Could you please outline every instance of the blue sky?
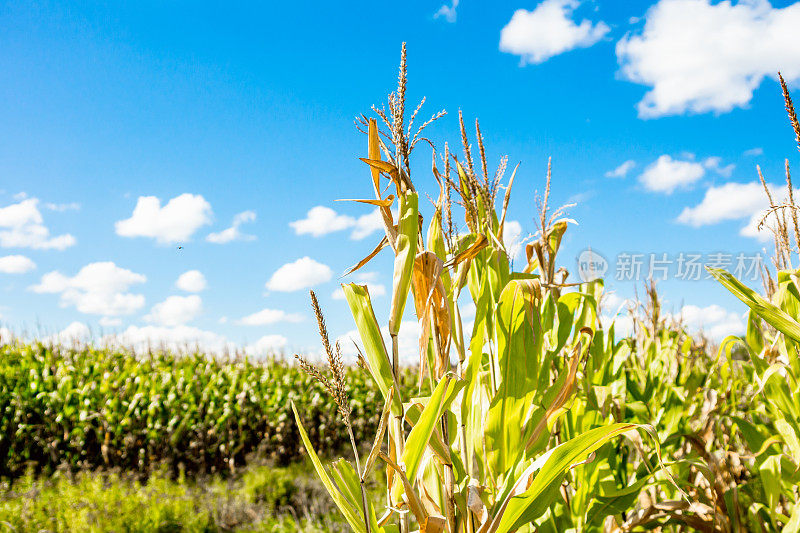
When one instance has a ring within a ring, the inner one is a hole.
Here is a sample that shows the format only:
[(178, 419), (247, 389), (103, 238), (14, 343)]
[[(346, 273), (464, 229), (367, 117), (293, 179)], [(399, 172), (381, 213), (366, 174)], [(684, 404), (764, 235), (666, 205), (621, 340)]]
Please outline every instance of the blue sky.
[[(684, 306), (693, 323), (719, 334), (740, 328), (742, 307), (712, 281), (675, 280), (678, 254), (753, 254), (771, 246), (746, 229), (766, 204), (756, 184), (756, 163), (780, 195), (784, 157), (796, 164), (798, 155), (774, 73), (780, 68), (794, 90), (800, 80), (800, 2), (665, 0), (653, 3), (562, 0), (443, 3), (439, 0), (405, 2), (402, 8), (372, 3), (265, 3), (138, 2), (133, 4), (9, 2), (0, 7), (0, 190), (0, 313), (6, 328), (33, 335), (115, 333), (132, 342), (197, 340), (211, 348), (228, 343), (258, 349), (311, 350), (317, 345), (307, 294), (308, 285), (317, 290), (335, 336), (353, 329), (344, 301), (333, 297), (342, 272), (371, 250), (379, 237), (367, 207), (333, 200), (369, 195), (368, 173), (357, 157), (365, 155), (366, 141), (353, 127), (353, 117), (384, 101), (395, 82), (400, 43), (408, 41), (410, 100), (428, 97), (423, 116), (445, 108), (449, 113), (427, 131), (438, 147), (458, 142), (457, 110), (462, 109), (468, 122), (480, 117), (491, 165), (507, 154), (512, 165), (520, 162), (509, 218), (519, 223), (522, 238), (534, 229), (534, 193), (542, 189), (548, 156), (553, 158), (553, 204), (578, 203), (568, 214), (580, 224), (570, 228), (560, 260), (574, 275), (579, 253), (590, 246), (610, 262), (608, 286), (625, 299), (643, 284), (612, 279), (619, 253), (643, 254), (645, 271), (651, 252), (673, 261), (662, 291), (675, 313)], [(420, 147), (413, 172), (418, 188), (433, 195), (436, 186), (429, 172), (430, 152)], [(371, 262), (363, 281), (390, 289), (390, 257)], [(374, 298), (380, 315), (389, 304), (386, 296)]]

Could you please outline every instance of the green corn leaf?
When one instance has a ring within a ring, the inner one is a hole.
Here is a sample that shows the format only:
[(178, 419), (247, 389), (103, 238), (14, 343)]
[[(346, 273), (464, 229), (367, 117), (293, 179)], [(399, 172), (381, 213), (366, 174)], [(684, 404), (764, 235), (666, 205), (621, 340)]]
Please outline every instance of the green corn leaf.
[(398, 334), (412, 279), (414, 261), (416, 256), (419, 228), (418, 205), (418, 197), (416, 192), (409, 191), (400, 196), (399, 209), (399, 218), (396, 255), (394, 264), (393, 289), (389, 322), (389, 330), (392, 335)]
[[(413, 484), (416, 477), (425, 448), (427, 447), (436, 426), (439, 421), (446, 406), (445, 399), (452, 400), (455, 396), (452, 389), (460, 383), (453, 379), (450, 375), (446, 375), (437, 385), (409, 435), (406, 441), (402, 457), (402, 461), (408, 478)], [(398, 498), (402, 492), (402, 487), (395, 485), (393, 489), (394, 497)], [(464, 386), (462, 381), (459, 386)]]
[(796, 432), (792, 424), (788, 422), (785, 418), (780, 418), (775, 421), (775, 426), (789, 449), (792, 459), (800, 467), (800, 441)]
[(303, 444), (321, 481), (339, 509), (353, 530), (359, 533), (365, 533), (366, 531), (363, 518), (358, 510), (358, 504), (349, 500), (339, 488), (335, 485), (318, 456), (311, 445), (308, 435), (302, 423), (293, 401), (292, 408), (294, 415)]
[[(389, 392), (394, 384), (392, 368), (382, 335), (376, 319), (367, 288), (368, 287), (353, 283), (341, 285), (364, 346), (366, 358), (369, 364), (370, 370), (385, 400), (389, 397)], [(392, 413), (397, 414), (402, 413), (402, 401), (400, 397), (399, 388), (394, 389)]]
[(617, 515), (631, 508), (638, 498), (640, 492), (650, 479), (652, 475), (648, 475), (629, 486), (613, 492), (595, 496), (586, 513), (586, 523), (593, 525), (600, 525), (607, 516), (612, 515)]
[(788, 314), (743, 284), (731, 274), (721, 269), (706, 267), (709, 273), (722, 284), (732, 293), (768, 323), (794, 341), (800, 342), (800, 324)]
[(522, 494), (512, 497), (499, 515), (499, 523), (494, 532), (499, 533), (506, 533), (517, 529), (541, 516), (549, 506), (566, 472), (575, 464), (586, 459), (593, 452), (610, 440), (640, 426), (636, 424), (618, 423), (590, 430), (558, 446), (550, 451), (547, 459), (535, 476), (527, 490)]
[(522, 430), (525, 415), (536, 393), (541, 361), (542, 344), (541, 327), (538, 321), (539, 284), (537, 280), (515, 280), (508, 283), (501, 295), (497, 311), (497, 337), (499, 376), (498, 390), (491, 403), (486, 419), (485, 435), (487, 452), (493, 470), (499, 472), (506, 471), (516, 459), (525, 444), (522, 440)]

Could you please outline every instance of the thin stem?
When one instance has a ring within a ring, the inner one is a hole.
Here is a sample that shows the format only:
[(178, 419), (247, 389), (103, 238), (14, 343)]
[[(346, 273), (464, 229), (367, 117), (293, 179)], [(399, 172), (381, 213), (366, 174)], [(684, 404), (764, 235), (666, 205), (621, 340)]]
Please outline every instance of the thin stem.
[[(404, 413), (401, 411), (400, 415), (394, 417), (388, 443), (391, 447), (392, 434), (394, 434), (395, 453), (398, 461), (402, 457), (404, 446), (403, 423)], [(395, 383), (399, 383), (399, 339), (397, 334), (391, 334), (392, 346), (392, 366), (393, 376)], [(410, 529), (408, 514), (400, 514), (398, 524), (400, 533), (408, 533)], [(391, 487), (388, 486), (390, 505), (394, 506), (391, 500)]]
[(356, 469), (359, 474), (360, 482), (360, 489), (362, 502), (362, 509), (366, 531), (366, 533), (371, 533), (371, 528), (368, 513), (368, 508), (367, 497), (364, 482), (365, 484), (364, 475), (366, 473), (361, 470), (360, 460), (354, 435), (352, 430), (352, 426), (348, 421), (347, 426), (348, 432), (356, 463)]

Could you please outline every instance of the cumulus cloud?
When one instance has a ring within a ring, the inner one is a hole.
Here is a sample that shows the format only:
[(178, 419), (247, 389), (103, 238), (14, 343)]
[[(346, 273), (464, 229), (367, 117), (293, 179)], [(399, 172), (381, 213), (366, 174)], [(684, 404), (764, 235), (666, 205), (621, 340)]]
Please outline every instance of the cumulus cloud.
[(457, 19), (457, 8), (459, 4), (459, 0), (452, 0), (450, 5), (444, 3), (434, 15), (434, 19), (442, 18), (449, 23), (455, 23)]
[(605, 329), (608, 330), (613, 322), (616, 335), (614, 336), (618, 339), (632, 335), (634, 328), (634, 321), (632, 317), (625, 312), (621, 312), (615, 315), (606, 314), (600, 317), (600, 321)]
[(289, 223), (297, 235), (310, 235), (314, 237), (320, 237), (332, 233), (352, 228), (351, 239), (360, 240), (383, 228), (382, 218), (378, 209), (357, 218), (340, 214), (330, 208), (323, 206), (315, 206), (307, 212), (306, 218), (295, 221)]
[(249, 355), (264, 357), (270, 355), (275, 355), (281, 353), (285, 348), (288, 343), (287, 338), (281, 335), (275, 334), (263, 336), (254, 343), (250, 344), (245, 347), (245, 352)]
[(606, 172), (604, 177), (615, 178), (624, 178), (628, 173), (631, 170), (636, 166), (635, 160), (627, 160), (614, 169)]
[(319, 284), (327, 282), (332, 278), (333, 273), (330, 267), (324, 264), (318, 262), (307, 256), (290, 263), (285, 264), (275, 271), (266, 284), (266, 289), (279, 292), (291, 292), (312, 287)]
[[(769, 241), (773, 237), (769, 229), (775, 217), (769, 216), (760, 232), (757, 227), (769, 206), (768, 200), (761, 184), (756, 182), (748, 183), (729, 183), (716, 187), (710, 187), (699, 204), (692, 207), (685, 207), (676, 220), (680, 223), (698, 227), (731, 220), (747, 220), (746, 224), (741, 229), (739, 234), (746, 237), (755, 238), (763, 242)], [(781, 187), (768, 184), (771, 193), (776, 202), (787, 196), (787, 190), (785, 186)]]
[(112, 262), (94, 262), (82, 267), (75, 276), (69, 277), (57, 271), (53, 271), (43, 275), (38, 285), (31, 286), (30, 290), (42, 294), (59, 294), (61, 307), (74, 306), (80, 313), (113, 316), (130, 314), (142, 308), (145, 303), (144, 295), (127, 292), (132, 285), (146, 282), (145, 276), (117, 266)]
[(211, 223), (212, 210), (210, 205), (202, 196), (185, 193), (169, 200), (162, 208), (159, 198), (152, 196), (139, 197), (131, 217), (127, 219), (116, 222), (115, 227), (117, 235), (127, 237), (146, 237), (153, 238), (161, 244), (166, 244), (187, 241), (200, 227)]
[[(383, 218), (378, 209), (376, 209), (371, 212), (361, 216), (356, 219), (350, 237), (354, 240), (362, 240), (375, 232), (384, 230)], [(395, 220), (396, 218), (396, 211), (395, 213)]]
[(207, 285), (206, 279), (200, 271), (196, 270), (192, 270), (185, 272), (179, 276), (175, 284), (178, 289), (188, 292), (200, 292), (206, 289)]
[(72, 323), (56, 334), (44, 338), (43, 341), (46, 344), (69, 346), (77, 344), (85, 344), (91, 341), (92, 336), (89, 327), (85, 324), (74, 320)]
[(117, 327), (122, 325), (122, 320), (119, 318), (106, 317), (102, 317), (99, 321), (100, 326), (107, 327)]
[(77, 211), (81, 207), (80, 203), (75, 202), (67, 203), (55, 203), (50, 202), (43, 204), (46, 209), (58, 212), (63, 212), (73, 210)]
[(36, 265), (32, 260), (25, 256), (19, 255), (10, 255), (8, 256), (0, 257), (0, 273), (9, 274), (23, 274), (35, 269)]
[(182, 325), (171, 327), (149, 325), (151, 326), (131, 326), (120, 333), (106, 336), (101, 340), (104, 345), (129, 347), (138, 352), (143, 352), (149, 349), (162, 349), (181, 353), (199, 350), (203, 352), (219, 354), (235, 350), (234, 346), (227, 341), (225, 337), (213, 332), (190, 326)]
[(656, 161), (647, 167), (639, 178), (640, 183), (649, 191), (670, 194), (677, 188), (685, 188), (693, 184), (705, 175), (706, 167), (701, 163), (694, 161), (673, 159), (670, 155), (661, 155)]
[(234, 216), (231, 227), (219, 232), (210, 234), (205, 238), (209, 242), (217, 244), (223, 244), (234, 241), (251, 241), (256, 239), (255, 235), (244, 234), (239, 229), (242, 224), (253, 222), (256, 220), (256, 213), (253, 211), (245, 211)]
[(648, 10), (642, 30), (627, 35), (617, 43), (616, 52), (622, 74), (626, 79), (651, 87), (638, 104), (639, 117), (646, 118), (685, 113), (726, 112), (749, 103), (755, 90), (767, 75), (774, 78), (779, 69), (790, 83), (800, 78), (800, 3), (781, 8), (773, 8), (767, 0), (743, 0), (736, 3), (705, 0), (661, 0)]
[(706, 192), (700, 204), (693, 207), (685, 207), (677, 218), (677, 222), (697, 227), (713, 224), (727, 220), (735, 220), (749, 217), (767, 207), (768, 202), (762, 187), (759, 183), (752, 182), (750, 183), (729, 183), (716, 187), (710, 187)]
[(743, 155), (751, 157), (763, 155), (764, 151), (763, 152), (763, 148), (757, 147), (743, 151)]
[(243, 317), (236, 321), (237, 324), (251, 326), (261, 326), (273, 324), (280, 322), (299, 322), (303, 320), (303, 316), (295, 313), (288, 313), (283, 310), (265, 308), (262, 310)]
[(556, 55), (578, 48), (590, 47), (604, 37), (611, 29), (602, 21), (594, 23), (586, 19), (577, 24), (573, 17), (574, 11), (581, 3), (577, 0), (544, 0), (531, 11), (520, 9), (513, 14), (511, 19), (501, 31), (500, 50), (520, 56), (523, 64), (539, 64)]
[(7, 248), (14, 247), (39, 249), (43, 250), (50, 249), (63, 250), (75, 244), (76, 240), (71, 234), (64, 234), (52, 237), (49, 230), (43, 223), (43, 218), (38, 207), (38, 199), (32, 198), (27, 198), (15, 204), (0, 208), (0, 246)]
[(163, 301), (153, 306), (150, 313), (144, 317), (145, 321), (165, 326), (175, 326), (187, 324), (199, 316), (202, 312), (202, 299), (197, 295), (190, 295), (186, 296), (170, 296)]
[(727, 310), (718, 305), (714, 304), (703, 308), (693, 305), (685, 305), (681, 310), (680, 315), (688, 330), (692, 333), (702, 332), (713, 340), (720, 340), (729, 335), (742, 334), (745, 330), (745, 323), (741, 315)]
[(504, 222), (503, 237), (503, 243), (509, 258), (514, 259), (519, 258), (522, 251), (522, 247), (523, 241), (521, 224), (517, 221), (513, 220), (508, 220)]
[(731, 176), (735, 168), (735, 164), (732, 163), (727, 165), (722, 165), (722, 158), (715, 156), (706, 158), (703, 162), (703, 165), (708, 169), (714, 170), (717, 173), (723, 176), (727, 177)]
[(289, 223), (297, 235), (303, 235), (308, 234), (314, 237), (320, 237), (330, 233), (343, 230), (352, 227), (355, 223), (355, 219), (349, 216), (339, 214), (331, 208), (323, 206), (315, 206), (307, 212), (306, 218)]

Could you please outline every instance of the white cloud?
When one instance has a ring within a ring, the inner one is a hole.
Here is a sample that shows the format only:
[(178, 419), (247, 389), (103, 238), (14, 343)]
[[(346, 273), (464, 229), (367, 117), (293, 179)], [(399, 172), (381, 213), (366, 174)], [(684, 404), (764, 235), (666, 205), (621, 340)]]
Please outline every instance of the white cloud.
[(754, 156), (758, 156), (763, 155), (764, 151), (763, 148), (757, 147), (743, 151), (743, 155), (752, 157)]
[(130, 347), (135, 351), (141, 353), (151, 349), (164, 349), (180, 353), (191, 352), (198, 348), (201, 352), (221, 354), (236, 349), (224, 337), (214, 332), (202, 330), (198, 328), (184, 325), (174, 327), (154, 326), (130, 326), (121, 333), (104, 336), (101, 342), (105, 345)]
[(800, 2), (784, 8), (773, 8), (767, 0), (743, 0), (736, 3), (726, 1), (713, 3), (709, 0), (662, 0), (648, 10), (644, 27), (640, 32), (628, 34), (618, 42), (616, 52), (623, 76), (629, 80), (651, 87), (638, 106), (639, 116), (645, 118), (684, 113), (724, 112), (749, 104), (755, 90), (767, 75), (774, 78), (779, 69), (789, 82), (800, 78)]
[(100, 326), (107, 327), (117, 327), (122, 325), (122, 320), (119, 318), (106, 317), (102, 317), (99, 321)]
[(513, 220), (508, 220), (504, 222), (503, 237), (503, 243), (510, 259), (515, 259), (519, 258), (522, 251), (522, 245), (523, 241), (521, 224), (517, 221)]
[(86, 264), (74, 277), (68, 277), (57, 271), (50, 272), (42, 276), (39, 284), (29, 287), (32, 291), (42, 294), (60, 294), (60, 303), (63, 308), (72, 305), (81, 313), (114, 316), (133, 313), (144, 306), (145, 300), (144, 295), (127, 292), (131, 285), (146, 282), (145, 276), (117, 266), (112, 262), (97, 262)]
[[(671, 319), (680, 319), (687, 331), (691, 334), (701, 333), (714, 340), (718, 341), (731, 334), (742, 334), (746, 328), (742, 316), (726, 310), (718, 305), (714, 304), (703, 308), (693, 305), (684, 305), (678, 314), (666, 313), (664, 318)], [(618, 339), (632, 334), (634, 329), (634, 319), (624, 306), (617, 315), (604, 314), (600, 319), (606, 329), (610, 327), (612, 320), (615, 325), (615, 334)], [(640, 310), (636, 313), (640, 320), (644, 319)], [(615, 311), (618, 309), (609, 305), (608, 311)], [(629, 304), (631, 301), (619, 299), (623, 304)]]
[(44, 338), (43, 343), (48, 344), (68, 346), (76, 344), (87, 344), (92, 338), (91, 332), (87, 325), (78, 321), (74, 321), (58, 333)]
[(657, 160), (646, 168), (639, 179), (641, 184), (649, 191), (671, 194), (677, 188), (685, 188), (696, 182), (705, 175), (705, 166), (698, 162), (677, 160), (667, 155), (661, 155)]
[(355, 218), (348, 216), (339, 214), (332, 209), (324, 206), (315, 206), (307, 212), (306, 218), (289, 223), (297, 235), (309, 234), (314, 237), (319, 237), (334, 232), (350, 228), (355, 224)]
[(303, 316), (295, 313), (288, 313), (282, 310), (266, 308), (262, 310), (243, 317), (236, 321), (237, 324), (251, 326), (261, 326), (273, 324), (280, 322), (299, 322), (303, 320)]
[(287, 338), (281, 335), (274, 334), (272, 335), (266, 335), (257, 340), (255, 343), (250, 344), (245, 347), (245, 351), (248, 355), (261, 356), (275, 355), (281, 353), (285, 348), (288, 343)]
[(10, 255), (8, 256), (0, 257), (0, 273), (9, 274), (22, 274), (35, 269), (36, 265), (32, 260), (25, 256), (19, 255)]
[(275, 271), (269, 280), (266, 284), (266, 289), (281, 292), (291, 292), (312, 287), (319, 284), (327, 282), (331, 279), (333, 274), (331, 268), (306, 256), (291, 263), (285, 264)]
[(12, 247), (23, 247), (37, 249), (52, 249), (63, 250), (75, 244), (76, 240), (72, 235), (67, 234), (51, 237), (49, 230), (43, 223), (43, 218), (38, 208), (38, 199), (30, 198), (0, 209), (0, 246), (7, 248)]
[(288, 223), (298, 235), (310, 235), (314, 237), (320, 237), (332, 233), (352, 228), (351, 239), (360, 240), (383, 228), (382, 217), (378, 209), (357, 218), (340, 214), (330, 208), (323, 206), (315, 206), (307, 212), (306, 218)]
[(467, 303), (460, 307), (460, 314), (462, 319), (467, 318), (474, 317), (476, 313), (476, 306), (472, 300), (468, 300)]
[(353, 227), (353, 231), (351, 233), (351, 239), (356, 240), (362, 240), (375, 232), (384, 230), (383, 218), (378, 209), (376, 209), (371, 212), (357, 218)]
[[(685, 207), (676, 220), (677, 222), (697, 227), (714, 224), (728, 220), (747, 220), (746, 225), (741, 228), (739, 235), (757, 239), (763, 242), (772, 240), (772, 234), (769, 228), (774, 220), (774, 215), (769, 216), (760, 232), (757, 227), (769, 206), (768, 199), (761, 184), (756, 182), (742, 184), (738, 183), (728, 183), (718, 187), (712, 187), (707, 190), (703, 199), (699, 204), (693, 207)], [(768, 185), (774, 200), (778, 203), (782, 203), (788, 194), (785, 186)]]
[(702, 332), (713, 340), (720, 340), (729, 335), (740, 334), (745, 331), (745, 323), (743, 319), (739, 314), (728, 311), (718, 305), (714, 304), (703, 308), (693, 305), (685, 305), (681, 310), (680, 315), (688, 329), (691, 333)]
[(713, 170), (719, 174), (726, 177), (730, 177), (735, 169), (735, 164), (732, 163), (724, 166), (722, 164), (722, 158), (715, 156), (706, 158), (703, 162), (703, 165), (708, 169)]
[(600, 317), (601, 322), (605, 329), (609, 329), (613, 321), (615, 332), (615, 338), (620, 339), (632, 335), (634, 328), (634, 318), (624, 311), (614, 315), (606, 314)]
[(750, 182), (752, 183), (729, 183), (716, 187), (710, 187), (706, 192), (702, 201), (694, 207), (685, 207), (677, 218), (677, 222), (697, 227), (713, 224), (727, 220), (736, 220), (750, 217), (755, 213), (765, 209), (768, 205), (767, 197), (760, 183)]
[(251, 241), (256, 239), (255, 235), (243, 234), (239, 229), (242, 224), (256, 221), (256, 213), (253, 211), (245, 211), (236, 215), (233, 219), (232, 226), (220, 232), (210, 234), (205, 238), (209, 242), (217, 244), (224, 244), (229, 242), (238, 240), (247, 241)]
[(200, 292), (206, 289), (207, 285), (206, 279), (200, 271), (196, 270), (192, 270), (185, 272), (179, 276), (175, 284), (178, 289), (188, 292)]
[(437, 19), (441, 17), (449, 23), (455, 23), (457, 19), (457, 8), (459, 4), (459, 0), (452, 0), (451, 5), (443, 4), (439, 9), (434, 15), (434, 18)]
[(611, 178), (624, 178), (628, 173), (628, 172), (634, 168), (636, 164), (634, 160), (627, 160), (614, 169), (606, 172), (604, 176)]
[(190, 295), (188, 296), (170, 296), (163, 301), (153, 306), (150, 313), (144, 317), (145, 321), (158, 324), (164, 326), (175, 326), (187, 324), (199, 316), (202, 312), (202, 299), (197, 295)]
[(758, 229), (759, 224), (766, 214), (766, 209), (769, 204), (765, 201), (763, 210), (758, 210), (750, 215), (750, 217), (746, 225), (742, 227), (739, 233), (742, 236), (756, 239), (762, 242), (772, 241), (774, 234), (770, 228), (776, 227), (776, 217), (774, 213), (767, 216), (761, 230)]
[(601, 304), (606, 310), (612, 310), (616, 312), (621, 309), (624, 311), (632, 302), (631, 300), (622, 298), (614, 292), (604, 292), (602, 297)]
[(117, 235), (127, 237), (147, 237), (156, 239), (158, 243), (165, 244), (186, 241), (202, 226), (211, 223), (212, 210), (210, 204), (200, 195), (185, 193), (169, 200), (162, 208), (159, 198), (152, 196), (139, 197), (131, 217), (127, 219), (116, 222), (115, 226)]
[(49, 202), (44, 204), (44, 206), (46, 209), (58, 212), (62, 212), (72, 210), (80, 210), (81, 204), (76, 202), (66, 203), (60, 203), (60, 204)]
[(602, 21), (595, 23), (585, 19), (577, 24), (573, 18), (573, 12), (581, 3), (577, 0), (544, 0), (531, 11), (520, 9), (515, 12), (509, 22), (501, 31), (500, 50), (520, 56), (523, 64), (530, 63), (541, 63), (554, 56), (576, 48), (590, 47), (604, 37), (611, 29)]

